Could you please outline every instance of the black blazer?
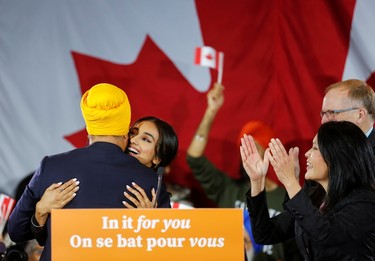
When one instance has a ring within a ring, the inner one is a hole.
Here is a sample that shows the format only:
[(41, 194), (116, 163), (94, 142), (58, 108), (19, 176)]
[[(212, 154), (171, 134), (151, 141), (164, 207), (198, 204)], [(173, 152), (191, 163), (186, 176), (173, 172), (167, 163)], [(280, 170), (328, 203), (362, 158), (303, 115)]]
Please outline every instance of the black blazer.
[(319, 210), (312, 204), (305, 187), (284, 204), (285, 211), (270, 219), (266, 207), (266, 196), (264, 191), (256, 197), (251, 197), (247, 194), (247, 202), (253, 228), (253, 234), (254, 238), (257, 243), (266, 244), (274, 243), (283, 241), (288, 238), (295, 236), (298, 247), (305, 260), (375, 260), (375, 192), (366, 190), (357, 190), (339, 203), (325, 215), (321, 215)]
[[(76, 177), (80, 181), (79, 190), (75, 198), (64, 207), (67, 208), (124, 208), (122, 201), (126, 200), (123, 194), (127, 185), (131, 185), (131, 182), (135, 182), (143, 188), (151, 199), (151, 188), (157, 188), (157, 175), (153, 170), (144, 166), (135, 158), (124, 153), (121, 148), (113, 144), (105, 142), (97, 142), (87, 147), (52, 156), (45, 157), (42, 161), (40, 166), (34, 175), (14, 209), (8, 221), (8, 232), (11, 238), (15, 242), (21, 242), (35, 238), (31, 232), (31, 218), (35, 211), (36, 204), (40, 199), (45, 191), (52, 183), (64, 182)], [(158, 207), (170, 208), (169, 195), (163, 186), (158, 202)], [(51, 260), (51, 237), (48, 236), (41, 260)], [(50, 218), (47, 221), (47, 234), (51, 236), (50, 229)]]

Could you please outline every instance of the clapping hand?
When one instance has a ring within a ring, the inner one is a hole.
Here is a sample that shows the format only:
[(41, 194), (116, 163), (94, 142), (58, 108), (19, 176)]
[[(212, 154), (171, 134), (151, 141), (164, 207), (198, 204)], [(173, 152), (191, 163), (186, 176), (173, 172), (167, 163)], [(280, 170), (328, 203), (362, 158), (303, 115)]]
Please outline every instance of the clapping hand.
[(251, 181), (256, 181), (264, 177), (268, 170), (269, 162), (267, 158), (262, 159), (256, 147), (253, 137), (245, 134), (243, 138), (241, 138), (241, 143), (240, 150), (242, 161), (243, 166), (249, 177)]
[(256, 147), (253, 137), (245, 134), (243, 138), (241, 138), (241, 143), (240, 150), (242, 161), (243, 166), (245, 170), (251, 181), (251, 195), (254, 196), (258, 195), (260, 192), (264, 190), (265, 181), (265, 177), (268, 170), (269, 165), (269, 161), (267, 157), (262, 158), (259, 153)]
[(279, 139), (271, 139), (269, 146), (269, 150), (266, 151), (266, 156), (269, 160), (274, 169), (277, 176), (280, 181), (284, 186), (287, 190), (290, 197), (292, 197), (301, 189), (298, 178), (299, 174), (299, 170), (298, 157), (299, 149), (296, 147), (290, 149), (288, 153)]

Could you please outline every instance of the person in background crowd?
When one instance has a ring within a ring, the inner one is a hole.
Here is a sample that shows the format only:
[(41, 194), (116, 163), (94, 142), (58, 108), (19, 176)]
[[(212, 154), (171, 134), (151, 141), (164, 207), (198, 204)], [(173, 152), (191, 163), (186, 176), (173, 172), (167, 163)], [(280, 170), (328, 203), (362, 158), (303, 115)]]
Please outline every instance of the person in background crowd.
[(7, 247), (4, 241), (3, 235), (1, 232), (0, 237), (0, 258), (1, 260), (4, 256), (4, 255), (6, 252)]
[[(79, 193), (64, 208), (118, 208), (123, 207), (123, 194), (124, 184), (130, 184), (134, 182), (146, 190), (147, 195), (151, 198), (151, 189), (157, 187), (157, 177), (153, 171), (143, 165), (135, 158), (124, 153), (127, 144), (131, 112), (129, 100), (125, 92), (112, 84), (103, 83), (92, 86), (81, 98), (81, 109), (89, 137), (89, 146), (53, 156), (45, 157), (24, 192), (12, 213), (8, 223), (8, 232), (12, 240), (16, 242), (29, 240), (34, 238), (31, 228), (31, 222), (40, 227), (34, 216), (37, 203), (50, 184), (56, 183), (74, 178), (78, 179), (74, 182), (79, 182)], [(51, 248), (50, 219), (47, 218), (47, 240), (40, 260), (51, 260)], [(168, 193), (162, 188), (158, 202), (159, 207), (171, 207)]]
[[(307, 163), (306, 180), (313, 180), (317, 182), (324, 188), (325, 194), (318, 202), (313, 202), (317, 199), (311, 199), (307, 187), (301, 187), (296, 176), (294, 155), (292, 155), (294, 148), (287, 152), (279, 139), (272, 139), (263, 160), (260, 155), (251, 136), (244, 136), (240, 150), (244, 167), (251, 180), (250, 189), (247, 194), (247, 204), (250, 215), (254, 239), (260, 243), (281, 242), (292, 237), (296, 238), (297, 244), (305, 260), (373, 260), (375, 255), (375, 218), (373, 214), (375, 210), (375, 169), (373, 163), (375, 159), (374, 153), (366, 137), (361, 129), (353, 123), (345, 121), (335, 121), (322, 124), (313, 140), (312, 148), (306, 152)], [(290, 200), (284, 203), (285, 211), (275, 216), (270, 218), (268, 214), (264, 181), (270, 161), (280, 181), (285, 186)]]
[[(168, 192), (171, 193), (171, 206), (172, 208), (181, 209), (189, 209), (194, 208), (194, 205), (191, 198), (191, 189), (169, 181), (166, 178), (164, 181)], [(165, 168), (165, 177), (168, 178), (168, 175), (172, 175), (172, 171), (173, 171), (170, 165)]]
[[(0, 260), (6, 260), (25, 261), (29, 260), (31, 261), (35, 261), (39, 260), (43, 248), (38, 245), (34, 247), (36, 240), (32, 240), (24, 242), (19, 242), (16, 244), (10, 240), (9, 236), (7, 232), (7, 227), (5, 227), (1, 237), (0, 238), (0, 241), (3, 241), (4, 245), (0, 249), (0, 253), (3, 253), (3, 256), (0, 257)], [(33, 176), (34, 172), (32, 172), (20, 181), (17, 186), (15, 191), (15, 195), (14, 200), (15, 198), (16, 203), (20, 198), (27, 185)], [(38, 251), (32, 251), (32, 249), (38, 249)], [(3, 237), (6, 237), (5, 241)], [(33, 247), (31, 248), (31, 244)]]
[[(217, 82), (212, 89), (207, 94), (207, 106), (206, 110), (187, 151), (187, 162), (194, 176), (199, 182), (202, 187), (209, 198), (215, 202), (220, 208), (241, 208), (245, 209), (246, 203), (246, 199), (245, 194), (248, 189), (249, 180), (241, 165), (241, 179), (233, 179), (217, 168), (203, 155), (207, 144), (211, 127), (219, 110), (224, 102), (224, 87)], [(250, 240), (252, 238), (250, 226), (245, 223), (245, 238), (244, 240), (248, 258), (250, 260), (303, 260), (293, 239), (281, 244), (269, 245), (261, 246)], [(274, 135), (272, 129), (261, 121), (250, 121), (244, 125), (241, 130), (239, 139), (245, 133), (254, 135), (259, 152), (263, 154), (264, 150), (267, 146), (269, 141)], [(268, 195), (268, 202), (271, 215), (275, 215), (282, 210), (282, 203), (286, 193), (284, 189), (277, 184), (277, 178), (273, 172), (270, 172), (265, 184)], [(247, 213), (244, 210), (244, 220), (248, 219)]]
[(28, 261), (39, 261), (43, 250), (43, 247), (39, 245), (37, 241), (34, 239), (29, 241), (28, 241), (25, 247), (25, 252), (27, 253), (28, 257)]
[(373, 89), (363, 81), (356, 79), (351, 79), (339, 82), (338, 82), (331, 85), (326, 88), (325, 95), (323, 99), (320, 115), (321, 115), (321, 124), (330, 121), (343, 121), (343, 120), (351, 122), (357, 125), (366, 135), (368, 137), (372, 147), (375, 151), (375, 132), (373, 126), (374, 126), (375, 100), (375, 94)]

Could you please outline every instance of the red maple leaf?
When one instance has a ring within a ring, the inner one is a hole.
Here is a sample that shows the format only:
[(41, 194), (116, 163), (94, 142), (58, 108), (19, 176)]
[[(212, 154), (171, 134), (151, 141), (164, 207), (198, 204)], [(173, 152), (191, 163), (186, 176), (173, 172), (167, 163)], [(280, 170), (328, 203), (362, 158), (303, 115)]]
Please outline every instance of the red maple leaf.
[[(223, 77), (225, 88), (225, 104), (217, 115), (210, 133), (209, 145), (204, 153), (219, 169), (233, 177), (239, 177), (239, 161), (238, 134), (243, 124), (250, 120), (261, 120), (272, 127), (279, 138), (289, 147), (300, 146), (301, 171), (306, 161), (304, 155), (305, 151), (311, 147), (311, 140), (320, 124), (319, 112), (325, 87), (334, 82), (340, 80), (347, 53), (352, 18), (346, 14), (352, 13), (354, 2), (342, 5), (317, 1), (307, 5), (288, 5), (289, 8), (282, 8), (273, 1), (241, 1), (228, 11), (226, 4), (218, 4), (213, 17), (211, 6), (197, 0), (197, 9), (205, 45), (212, 46), (224, 52), (226, 58)], [(132, 64), (118, 64), (75, 52), (72, 53), (80, 83), (82, 93), (95, 84), (102, 82), (113, 83), (127, 92), (132, 106), (132, 121), (143, 116), (154, 115), (170, 123), (175, 129), (179, 138), (180, 146), (177, 158), (172, 165), (172, 174), (174, 182), (190, 187), (199, 188), (185, 162), (186, 150), (206, 108), (206, 94), (198, 93), (184, 78), (165, 54), (155, 45), (151, 39), (147, 38), (137, 60)], [(64, 137), (76, 147), (85, 146), (87, 138), (84, 129)], [(275, 13), (268, 10), (277, 10), (277, 16), (285, 19), (280, 19), (275, 23)], [(211, 69), (212, 78), (216, 80), (216, 71)], [(337, 30), (338, 24), (342, 30)]]
[[(196, 111), (202, 111), (205, 105), (205, 101), (201, 101), (200, 106), (192, 106), (191, 100), (196, 101), (202, 98), (202, 94), (195, 91), (170, 61), (153, 42), (150, 38), (147, 38), (137, 60), (132, 64), (127, 65), (114, 63), (98, 58), (76, 52), (72, 52), (73, 58), (79, 79), (82, 94), (95, 84), (103, 82), (112, 83), (125, 91), (129, 98), (132, 110), (132, 121), (144, 116), (153, 115), (163, 119), (172, 124), (174, 122), (187, 117), (186, 113), (191, 110)], [(84, 128), (74, 133), (63, 137), (76, 147), (82, 147), (87, 145), (87, 133)]]
[(204, 57), (208, 60), (212, 60), (213, 58), (214, 57), (210, 54), (212, 53), (209, 53)]
[[(179, 139), (180, 149), (177, 158), (172, 165), (172, 169), (178, 169), (178, 175), (174, 175), (168, 178), (176, 183), (191, 187), (197, 185), (195, 180), (188, 174), (189, 170), (185, 161), (185, 152), (198, 123), (196, 120), (194, 124), (190, 124), (194, 118), (199, 119), (206, 106), (206, 99), (205, 94), (200, 93), (193, 88), (185, 79), (169, 59), (154, 43), (150, 38), (147, 38), (143, 47), (136, 61), (131, 64), (118, 64), (95, 57), (76, 52), (71, 52), (79, 79), (82, 94), (95, 84), (103, 82), (112, 83), (125, 91), (129, 98), (132, 110), (132, 122), (141, 117), (152, 115), (160, 118), (168, 122), (174, 127)], [(63, 137), (75, 147), (83, 147), (87, 145), (87, 132), (83, 125), (82, 129)], [(203, 194), (200, 199), (204, 198)]]

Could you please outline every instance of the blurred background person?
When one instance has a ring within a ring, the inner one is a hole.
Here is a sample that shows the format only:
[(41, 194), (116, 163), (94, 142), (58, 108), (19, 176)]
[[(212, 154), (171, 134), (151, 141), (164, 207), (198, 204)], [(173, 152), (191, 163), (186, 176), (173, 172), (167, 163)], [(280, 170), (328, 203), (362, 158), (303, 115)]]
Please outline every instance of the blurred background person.
[[(246, 195), (249, 185), (249, 180), (240, 161), (240, 178), (236, 179), (230, 177), (225, 173), (215, 167), (204, 154), (209, 138), (211, 127), (219, 110), (222, 106), (224, 102), (224, 88), (221, 84), (215, 83), (213, 87), (207, 94), (207, 107), (200, 123), (188, 148), (187, 155), (187, 162), (194, 176), (198, 181), (208, 197), (221, 208), (240, 208), (245, 209), (246, 205)], [(302, 260), (294, 241), (290, 240), (281, 244), (269, 245), (264, 246), (256, 244), (253, 240), (250, 245), (249, 238), (252, 238), (250, 226), (245, 222), (245, 234), (249, 235), (244, 240), (249, 260)], [(243, 127), (240, 132), (238, 139), (238, 144), (243, 134), (253, 134), (256, 138), (256, 143), (262, 156), (268, 146), (268, 142), (274, 135), (272, 129), (264, 123), (260, 121), (249, 121)], [(282, 211), (282, 203), (286, 193), (283, 187), (278, 185), (275, 173), (271, 172), (265, 182), (266, 190), (269, 196), (268, 201), (268, 206), (270, 209), (270, 215), (274, 215)], [(248, 220), (246, 211), (244, 211), (244, 220)], [(232, 153), (238, 153), (237, 150)]]

